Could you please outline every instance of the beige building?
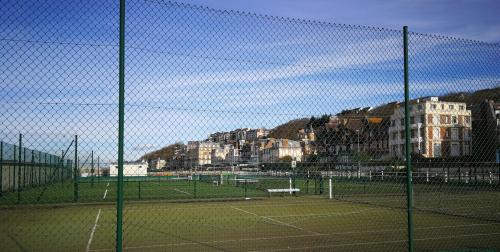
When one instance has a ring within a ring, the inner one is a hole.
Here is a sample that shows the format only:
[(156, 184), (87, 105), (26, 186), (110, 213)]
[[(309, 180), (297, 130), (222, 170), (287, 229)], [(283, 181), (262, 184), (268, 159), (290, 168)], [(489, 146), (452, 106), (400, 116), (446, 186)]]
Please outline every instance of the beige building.
[(283, 158), (287, 156), (291, 156), (292, 160), (301, 161), (303, 156), (302, 149), (300, 142), (287, 139), (276, 139), (270, 138), (262, 150), (262, 162), (269, 162), (267, 163), (279, 162)]
[[(411, 144), (413, 153), (419, 153), (425, 157), (449, 157), (470, 155), (471, 133), (471, 111), (468, 110), (465, 103), (439, 101), (438, 97), (432, 97), (424, 99), (412, 101), (410, 107), (410, 116)], [(389, 151), (392, 156), (403, 157), (405, 152), (404, 107), (394, 109), (394, 114), (390, 117), (389, 138)]]
[(187, 147), (187, 166), (190, 167), (200, 166), (204, 165), (211, 164), (212, 150), (217, 149), (217, 144), (213, 142), (209, 141), (189, 141)]

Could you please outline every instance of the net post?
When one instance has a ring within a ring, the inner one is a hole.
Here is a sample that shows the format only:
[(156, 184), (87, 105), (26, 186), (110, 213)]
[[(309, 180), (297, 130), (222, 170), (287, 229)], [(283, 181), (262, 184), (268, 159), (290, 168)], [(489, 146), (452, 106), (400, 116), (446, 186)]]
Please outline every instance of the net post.
[(329, 181), (329, 199), (330, 199), (334, 198), (332, 196), (332, 179), (330, 176)]
[(404, 105), (405, 117), (405, 141), (407, 176), (407, 205), (408, 239), (408, 251), (411, 252), (413, 251), (413, 203), (412, 172), (411, 162), (410, 135), (410, 127), (409, 104), (410, 101), (409, 96), (408, 54), (408, 27), (404, 25), (403, 30), (404, 58), (404, 89), (405, 101)]

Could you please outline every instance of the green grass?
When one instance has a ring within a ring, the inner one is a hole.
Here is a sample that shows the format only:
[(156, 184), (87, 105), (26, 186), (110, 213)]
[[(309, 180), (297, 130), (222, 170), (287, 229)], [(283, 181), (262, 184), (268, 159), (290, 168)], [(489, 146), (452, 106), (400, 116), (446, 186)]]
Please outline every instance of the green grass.
[[(402, 210), (326, 199), (321, 197), (306, 196), (304, 197), (275, 197), (268, 199), (240, 201), (175, 203), (171, 202), (126, 203), (124, 221), (124, 245), (127, 251), (275, 251), (288, 250), (292, 248), (302, 250), (361, 250), (380, 251), (397, 250), (402, 251), (406, 249), (406, 211)], [(0, 246), (2, 251), (84, 251), (95, 223), (97, 212), (101, 212), (90, 247), (90, 251), (114, 251), (115, 209), (113, 205), (67, 205), (59, 207), (42, 206), (38, 207), (25, 206), (15, 209), (0, 209)], [(471, 248), (500, 248), (500, 223), (481, 221), (417, 211), (415, 215), (415, 240), (417, 250), (443, 250)]]

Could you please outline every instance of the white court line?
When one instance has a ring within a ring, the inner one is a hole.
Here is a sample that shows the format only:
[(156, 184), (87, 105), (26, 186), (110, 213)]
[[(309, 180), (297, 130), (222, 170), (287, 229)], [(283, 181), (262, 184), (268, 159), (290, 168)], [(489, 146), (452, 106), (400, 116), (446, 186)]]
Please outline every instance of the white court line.
[(109, 187), (109, 181), (107, 184), (107, 187)]
[[(249, 241), (272, 240), (282, 239), (311, 237), (320, 236), (329, 236), (347, 234), (361, 234), (370, 233), (393, 232), (399, 232), (406, 231), (406, 228), (401, 228), (399, 229), (385, 229), (375, 230), (355, 231), (339, 232), (320, 234), (305, 234), (301, 235), (281, 236), (268, 237), (248, 238), (239, 239), (221, 240), (210, 241), (205, 243), (218, 244), (222, 243), (243, 242)], [(184, 242), (180, 243), (176, 243), (156, 244), (149, 245), (137, 246), (123, 247), (127, 250), (140, 249), (154, 248), (163, 247), (178, 246), (195, 245), (199, 243), (193, 242)], [(419, 230), (432, 229), (439, 229), (457, 227), (483, 226), (492, 225), (500, 225), (500, 224), (480, 224), (460, 225), (442, 226), (430, 227), (414, 228)], [(108, 249), (95, 249), (90, 251), (113, 251), (114, 249), (113, 247)], [(394, 241), (388, 241), (385, 243), (399, 242), (398, 240)], [(346, 244), (341, 246), (347, 246)]]
[(90, 236), (87, 244), (86, 251), (87, 252), (91, 251), (90, 250), (90, 248), (95, 231), (98, 223), (101, 212), (101, 209), (99, 209), (96, 217), (94, 225), (90, 234)]
[[(376, 242), (368, 242), (354, 243), (336, 244), (334, 245), (316, 246), (305, 247), (289, 248), (272, 249), (266, 250), (254, 250), (250, 252), (279, 251), (303, 250), (308, 250), (322, 248), (346, 247), (350, 246), (371, 245), (385, 244), (394, 243), (405, 243), (409, 241), (406, 239), (404, 240), (392, 240)], [(500, 233), (481, 233), (479, 234), (470, 234), (451, 236), (439, 237), (435, 237), (415, 239), (413, 240), (418, 241), (438, 240), (464, 237), (468, 237), (485, 236), (496, 235), (500, 234)]]
[(174, 191), (186, 194), (191, 195), (193, 194), (190, 193), (176, 188), (172, 190), (174, 190)]
[(319, 235), (322, 234), (317, 232), (307, 230), (294, 225), (277, 220), (273, 219), (269, 217), (264, 216), (260, 216), (254, 213), (241, 209), (237, 207), (232, 206), (231, 208), (235, 209), (248, 214), (261, 218), (266, 219), (279, 224), (289, 227), (297, 229), (303, 231)]
[(103, 199), (105, 199), (108, 191), (108, 189), (106, 189), (103, 196)]

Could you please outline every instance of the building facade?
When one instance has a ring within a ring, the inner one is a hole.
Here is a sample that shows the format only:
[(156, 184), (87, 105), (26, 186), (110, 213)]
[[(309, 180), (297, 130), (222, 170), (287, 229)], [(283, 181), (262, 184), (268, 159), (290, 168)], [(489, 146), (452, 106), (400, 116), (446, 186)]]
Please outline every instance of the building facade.
[[(446, 157), (468, 156), (471, 152), (471, 110), (467, 109), (466, 103), (456, 102), (448, 102), (440, 101), (436, 96), (424, 99), (411, 101), (410, 108), (410, 128), (412, 153), (417, 153), (427, 158)], [(405, 156), (405, 124), (404, 107), (394, 109), (394, 113), (390, 118), (390, 124), (388, 132), (389, 136), (389, 149), (391, 156), (402, 158)]]
[(262, 162), (272, 163), (279, 162), (283, 158), (288, 156), (292, 158), (292, 160), (298, 161), (302, 161), (303, 156), (302, 152), (302, 148), (300, 142), (287, 139), (269, 139), (265, 145), (262, 150)]

